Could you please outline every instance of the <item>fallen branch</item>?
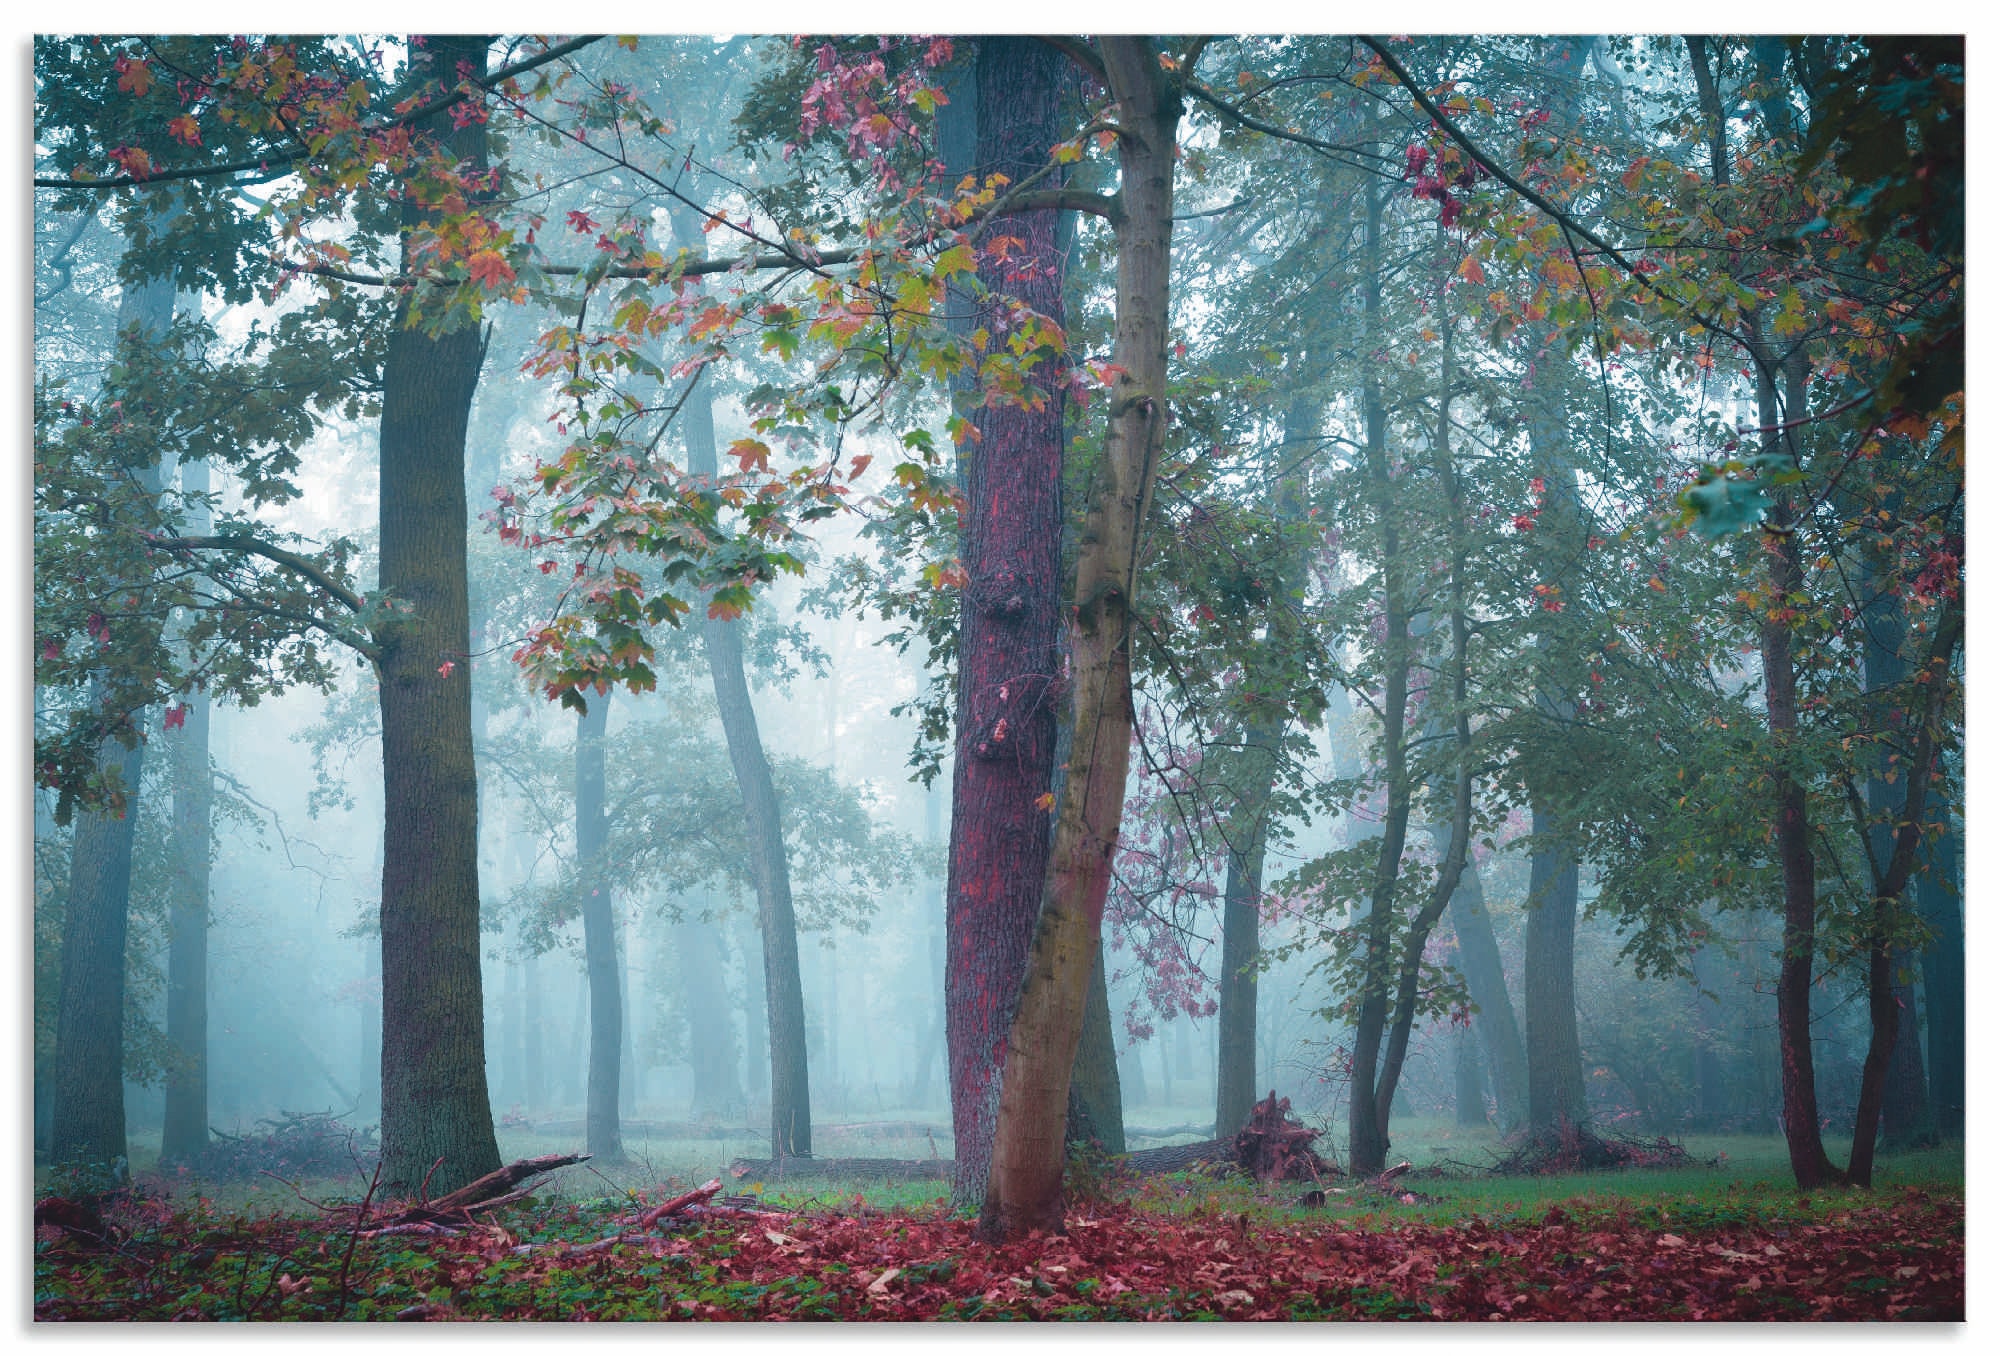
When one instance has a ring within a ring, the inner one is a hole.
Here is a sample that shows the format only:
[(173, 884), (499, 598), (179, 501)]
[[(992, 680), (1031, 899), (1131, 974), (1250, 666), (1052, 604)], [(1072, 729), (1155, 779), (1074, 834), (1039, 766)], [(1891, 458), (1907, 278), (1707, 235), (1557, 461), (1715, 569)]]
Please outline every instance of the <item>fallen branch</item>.
[[(721, 1191), (721, 1179), (712, 1179), (701, 1186), (670, 1199), (634, 1218), (619, 1222), (632, 1228), (583, 1244), (571, 1244), (564, 1240), (556, 1240), (548, 1243), (519, 1245), (511, 1249), (511, 1255), (524, 1256), (543, 1249), (560, 1248), (571, 1254), (584, 1254), (605, 1251), (624, 1243), (638, 1243), (650, 1241), (647, 1231), (657, 1227), (661, 1221), (680, 1215), (691, 1215), (701, 1204)], [(726, 1212), (731, 1215), (754, 1213), (725, 1206)]]

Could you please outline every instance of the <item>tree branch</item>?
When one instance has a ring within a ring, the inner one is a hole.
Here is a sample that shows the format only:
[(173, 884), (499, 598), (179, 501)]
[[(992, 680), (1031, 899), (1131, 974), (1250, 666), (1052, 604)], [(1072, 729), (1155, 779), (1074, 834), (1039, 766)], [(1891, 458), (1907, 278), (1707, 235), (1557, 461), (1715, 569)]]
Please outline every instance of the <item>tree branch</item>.
[(191, 537), (145, 533), (144, 537), (151, 544), (175, 551), (211, 550), (258, 555), (303, 576), (329, 595), (357, 614), (364, 610), (366, 601), (305, 557), (251, 537), (227, 536)]
[[(35, 178), (34, 187), (58, 189), (113, 189), (149, 185), (171, 181), (228, 175), (252, 170), (267, 171), (274, 165), (288, 165), (310, 157), (306, 147), (294, 150), (206, 166), (191, 166), (160, 170), (141, 177), (126, 175), (94, 179)], [(482, 92), (603, 39), (604, 34), (596, 34), (571, 39), (469, 83)], [(450, 94), (435, 99), (388, 120), (359, 129), (364, 133), (379, 133), (410, 124), (465, 100), (468, 94), (461, 85)]]
[(1067, 56), (1100, 84), (1108, 89), (1110, 83), (1107, 71), (1098, 53), (1089, 45), (1088, 40), (1066, 35), (1039, 35), (1039, 40)]

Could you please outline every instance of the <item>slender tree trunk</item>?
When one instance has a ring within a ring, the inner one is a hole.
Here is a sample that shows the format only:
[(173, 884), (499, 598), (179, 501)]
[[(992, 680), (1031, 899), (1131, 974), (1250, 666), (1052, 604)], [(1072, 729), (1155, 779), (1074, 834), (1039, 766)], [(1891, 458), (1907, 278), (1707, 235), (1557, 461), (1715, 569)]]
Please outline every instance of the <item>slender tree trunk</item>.
[(978, 1231), (987, 1240), (1018, 1238), (1035, 1228), (1060, 1229), (1065, 1112), (1122, 814), (1133, 728), (1128, 636), (1141, 526), (1146, 519), (1167, 418), (1167, 326), (1173, 177), (1181, 99), (1150, 40), (1107, 36), (1097, 40), (1118, 114), (1121, 173), (1117, 235), (1116, 334), (1111, 358), (1119, 373), (1108, 397), (1109, 430), (1079, 548), (1072, 638), (1073, 739), (1041, 909), (1007, 1046), (988, 1193)]
[[(1452, 895), (1448, 915), (1457, 944), (1458, 963), (1474, 1008), (1473, 1029), (1485, 1059), (1487, 1082), (1493, 1091), (1499, 1126), (1509, 1132), (1526, 1122), (1527, 1080), (1526, 1056), (1490, 915), (1484, 903), (1483, 886), (1475, 866), (1468, 862)], [(1431, 826), (1434, 849), (1441, 858), (1449, 851), (1449, 826), (1435, 821)]]
[[(1395, 886), (1407, 828), (1410, 798), (1403, 736), (1408, 706), (1409, 608), (1403, 575), (1399, 529), (1386, 447), (1386, 415), (1378, 373), (1372, 363), (1364, 369), (1362, 396), (1365, 456), (1379, 524), (1384, 631), (1383, 751), (1381, 776), (1387, 792), (1368, 911), (1363, 923), (1364, 977), (1350, 1057), (1348, 1120), (1350, 1171), (1368, 1176), (1383, 1171), (1389, 1145), (1376, 1111), (1376, 1076), (1388, 1010), (1390, 948)], [(1372, 347), (1380, 335), (1380, 282), (1373, 263), (1380, 255), (1383, 192), (1372, 186), (1365, 191), (1364, 256), (1368, 261), (1363, 291), (1364, 341)]]
[[(1578, 870), (1573, 853), (1559, 845), (1531, 854), (1526, 927), (1524, 998), (1528, 1079), (1528, 1124), (1533, 1133), (1548, 1134), (1567, 1126), (1581, 1129), (1588, 1121), (1582, 1076), (1582, 1060), (1576, 1015), (1574, 965)], [(1532, 833), (1539, 835), (1558, 832), (1543, 810), (1531, 810)]]
[(609, 832), (605, 783), (605, 744), (610, 698), (609, 692), (589, 696), (586, 710), (579, 716), (575, 754), (575, 828), (587, 979), (590, 995), (590, 1027), (585, 1119), (587, 1151), (595, 1158), (616, 1162), (624, 1158), (620, 1128), (620, 1094), (624, 1018), (618, 928), (606, 854)]
[(687, 1027), (688, 1055), (693, 1077), (692, 1113), (697, 1119), (741, 1117), (745, 1105), (740, 1073), (740, 1055), (724, 979), (722, 941), (718, 923), (708, 918), (684, 917), (674, 927), (675, 948), (679, 959)]
[[(50, 1110), (49, 1157), (53, 1163), (106, 1168), (127, 1155), (123, 1073), (126, 954), (132, 857), (144, 762), (143, 741), (128, 749), (109, 739), (100, 748), (99, 766), (116, 772), (127, 800), (121, 813), (84, 810), (76, 815), (68, 890), (61, 927), (54, 1077)], [(117, 314), (118, 334), (147, 339), (164, 333), (172, 321), (175, 285), (170, 275), (123, 289)], [(141, 485), (152, 494), (161, 488), (158, 464), (137, 472)], [(91, 701), (101, 699), (97, 683), (92, 683)]]
[(208, 1146), (207, 1063), (207, 926), (210, 879), (210, 829), (212, 786), (209, 762), (210, 703), (205, 694), (189, 697), (184, 725), (173, 734), (174, 788), (174, 879), (169, 915), (166, 1039), (173, 1058), (166, 1075), (161, 1162), (170, 1163), (196, 1161)]
[[(810, 1156), (813, 1147), (804, 1003), (797, 934), (779, 802), (763, 746), (745, 672), (740, 627), (711, 617), (702, 627), (710, 673), (737, 786), (743, 801), (752, 875), (758, 899), (769, 1038), (772, 1157)], [(681, 413), (691, 473), (713, 477), (717, 466), (712, 406), (704, 392), (695, 391)], [(700, 239), (696, 225), (690, 238)]]
[[(946, 902), (945, 1012), (955, 1154), (954, 1202), (966, 1207), (982, 1203), (988, 1182), (1006, 1041), (1027, 960), (1050, 849), (1050, 795), (1056, 757), (1061, 571), (1064, 370), (1058, 362), (1044, 361), (1031, 379), (1036, 408), (994, 403), (973, 411), (977, 437), (963, 463), (965, 498), (959, 553), (968, 581), (962, 595), (957, 654), (958, 693)], [(1033, 37), (981, 38), (974, 59), (974, 174), (1003, 174), (1016, 183), (1043, 166), (1060, 135), (1058, 103), (1069, 62)], [(997, 228), (1023, 243), (1005, 259), (982, 258), (978, 271), (987, 300), (977, 308), (977, 323), (998, 334), (1009, 324), (1008, 302), (1019, 302), (1059, 325), (1063, 320), (1064, 257), (1057, 247), (1058, 212), (1042, 211), (1011, 216)]]
[(1940, 1135), (1959, 1140), (1965, 1136), (1965, 947), (1960, 886), (1961, 834), (1951, 821), (1948, 807), (1933, 807), (1933, 816), (1944, 821), (1942, 832), (1925, 840), (1922, 851), (1926, 869), (1916, 884), (1916, 900), (1930, 939), (1921, 953), (1926, 1023), (1929, 1084)]
[[(197, 1161), (208, 1146), (207, 1049), (207, 929), (210, 887), (211, 821), (213, 790), (210, 762), (210, 700), (203, 692), (188, 696), (183, 726), (168, 736), (173, 766), (173, 878), (169, 909), (169, 939), (165, 1036), (172, 1058), (166, 1073), (161, 1164)], [(207, 463), (195, 460), (181, 465), (182, 489), (190, 495), (207, 494), (211, 483)], [(212, 529), (212, 513), (203, 505), (190, 514), (189, 532), (206, 536)]]
[[(479, 932), (476, 777), (471, 735), (464, 467), (467, 420), (484, 355), (482, 335), (471, 325), (434, 336), (407, 324), (408, 299), (400, 305), (384, 364), (380, 451), (380, 579), (382, 591), (410, 609), (378, 625), (385, 826), (382, 898), (383, 1002), (382, 1138), (385, 1191), (447, 1193), (500, 1166), (486, 1082)], [(430, 61), (429, 79), (453, 85), (464, 71), (485, 71), (487, 39), (435, 36), (412, 50), (414, 62)], [(460, 162), (483, 168), (487, 149), (483, 122), (453, 130), (447, 113), (421, 120), (418, 132), (444, 143)], [(421, 227), (426, 211), (413, 197), (404, 204), (405, 227)]]
[[(1268, 825), (1262, 807), (1249, 828), (1249, 842), (1229, 852), (1222, 909), (1222, 953), (1218, 1000), (1217, 1069), (1214, 1135), (1220, 1139), (1242, 1128), (1257, 1100), (1256, 1037), (1257, 972), (1262, 874)], [(1252, 747), (1265, 747), (1257, 740), (1276, 736), (1267, 726), (1252, 733)], [(1267, 774), (1263, 799), (1268, 802), (1271, 779)]]
[(1457, 1124), (1462, 1127), (1481, 1127), (1488, 1123), (1482, 1068), (1477, 1039), (1470, 1026), (1456, 1028), (1453, 1033), (1455, 1111)]
[(1109, 1155), (1127, 1152), (1123, 1124), (1123, 1102), (1109, 1008), (1108, 989), (1101, 942), (1093, 962), (1083, 1031), (1072, 1078), (1066, 1137), (1070, 1142), (1097, 1142)]
[[(1282, 741), (1289, 723), (1289, 712), (1265, 711), (1249, 716), (1239, 774), (1245, 782), (1234, 799), (1232, 832), (1243, 840), (1229, 845), (1222, 910), (1222, 950), (1217, 1012), (1215, 1136), (1230, 1136), (1245, 1123), (1257, 1098), (1257, 985), (1262, 881), (1272, 799), (1279, 773)], [(1279, 523), (1295, 524), (1305, 516), (1303, 467), (1321, 415), (1316, 404), (1296, 394), (1287, 404), (1272, 507)], [(1303, 601), (1307, 562), (1303, 544), (1287, 542), (1273, 591), (1279, 603), (1272, 609), (1263, 648), (1274, 665), (1286, 665), (1297, 642), (1296, 604)], [(1261, 656), (1246, 657), (1246, 667)]]

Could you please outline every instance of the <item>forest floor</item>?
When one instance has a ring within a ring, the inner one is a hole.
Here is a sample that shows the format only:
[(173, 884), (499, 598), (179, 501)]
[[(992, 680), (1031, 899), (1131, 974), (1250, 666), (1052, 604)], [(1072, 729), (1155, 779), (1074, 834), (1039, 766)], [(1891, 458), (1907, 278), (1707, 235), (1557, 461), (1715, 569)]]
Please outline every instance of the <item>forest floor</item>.
[[(104, 1241), (39, 1229), (35, 1249), (35, 1316), (44, 1320), (538, 1319), (542, 1320), (1271, 1319), (1525, 1320), (1963, 1320), (1965, 1313), (1963, 1151), (1958, 1147), (1884, 1156), (1874, 1191), (1836, 1188), (1803, 1195), (1790, 1185), (1780, 1140), (1754, 1137), (1682, 1141), (1699, 1165), (1531, 1178), (1482, 1175), (1498, 1144), (1490, 1137), (1418, 1121), (1398, 1137), (1417, 1169), (1383, 1189), (1334, 1181), (1323, 1206), (1304, 1206), (1298, 1183), (1271, 1189), (1188, 1174), (1131, 1181), (1085, 1173), (1074, 1179), (1066, 1234), (987, 1248), (946, 1208), (944, 1183), (729, 1182), (771, 1215), (669, 1221), (644, 1241), (586, 1253), (576, 1246), (616, 1231), (611, 1221), (716, 1173), (718, 1146), (659, 1139), (650, 1161), (568, 1168), (532, 1198), (457, 1236), (360, 1238), (313, 1202), (357, 1201), (365, 1184), (330, 1180), (217, 1188), (138, 1173), (139, 1192), (107, 1209)], [(887, 1156), (911, 1132), (901, 1124), (845, 1134), (823, 1126), (819, 1152)], [(575, 1147), (567, 1137), (516, 1132), (502, 1137), (509, 1158)]]

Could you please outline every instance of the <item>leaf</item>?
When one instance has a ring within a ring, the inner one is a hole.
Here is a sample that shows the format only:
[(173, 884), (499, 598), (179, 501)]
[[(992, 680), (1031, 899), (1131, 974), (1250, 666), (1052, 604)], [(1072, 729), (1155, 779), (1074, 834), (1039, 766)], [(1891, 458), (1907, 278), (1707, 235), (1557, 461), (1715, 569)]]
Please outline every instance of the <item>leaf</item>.
[(467, 262), (468, 276), (487, 290), (495, 290), (513, 283), (516, 277), (514, 270), (497, 250), (478, 250)]
[(1476, 256), (1467, 255), (1460, 265), (1457, 271), (1460, 277), (1473, 284), (1484, 284), (1486, 280), (1486, 275)]

